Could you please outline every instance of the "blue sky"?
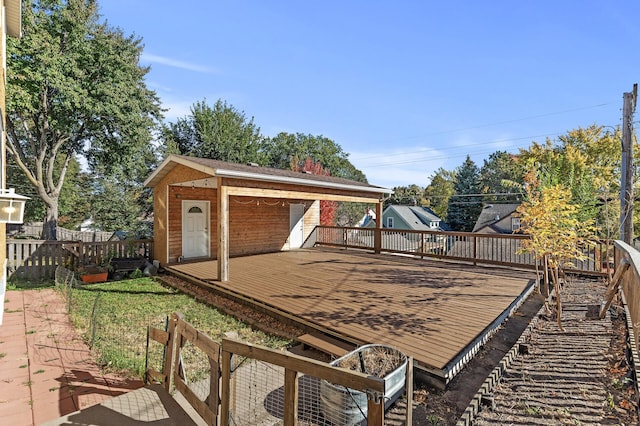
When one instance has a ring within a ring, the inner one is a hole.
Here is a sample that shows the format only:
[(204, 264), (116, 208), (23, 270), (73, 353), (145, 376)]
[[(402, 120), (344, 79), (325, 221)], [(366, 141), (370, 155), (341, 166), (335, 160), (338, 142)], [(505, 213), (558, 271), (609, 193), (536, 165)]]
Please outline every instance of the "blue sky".
[(162, 99), (168, 122), (187, 115), (192, 104), (205, 98), (210, 105), (221, 98), (250, 117), (267, 137), (283, 132), (323, 135), (338, 143), (372, 184), (388, 187), (415, 184), (425, 186), (436, 168), (455, 169), (468, 155), (480, 166), (488, 155), (498, 149), (511, 152), (590, 124), (617, 126), (621, 121), (622, 96), (640, 80), (640, 4), (637, 0), (495, 1), (423, 1), (327, 0), (319, 1), (99, 0), (100, 12), (110, 25), (141, 37), (145, 46), (141, 63), (152, 66), (146, 82)]

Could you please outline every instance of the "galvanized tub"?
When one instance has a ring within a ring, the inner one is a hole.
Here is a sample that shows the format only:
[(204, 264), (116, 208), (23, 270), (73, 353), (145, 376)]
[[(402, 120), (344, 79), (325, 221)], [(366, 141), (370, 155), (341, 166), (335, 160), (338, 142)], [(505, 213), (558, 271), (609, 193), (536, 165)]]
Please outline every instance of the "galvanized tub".
[[(371, 344), (362, 346), (331, 362), (330, 365), (351, 369), (380, 377), (376, 370), (389, 371), (384, 374), (385, 389), (384, 396), (386, 410), (404, 391), (406, 378), (407, 356), (393, 347), (377, 344)], [(320, 384), (320, 409), (325, 419), (337, 426), (349, 426), (357, 424), (365, 419), (368, 410), (366, 393), (342, 386), (338, 386), (323, 380)]]

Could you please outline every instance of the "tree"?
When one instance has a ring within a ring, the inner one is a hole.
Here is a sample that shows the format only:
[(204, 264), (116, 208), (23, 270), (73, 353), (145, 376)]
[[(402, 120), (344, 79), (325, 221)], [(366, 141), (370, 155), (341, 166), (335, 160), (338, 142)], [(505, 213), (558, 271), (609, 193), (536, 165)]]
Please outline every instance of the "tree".
[(324, 169), (330, 172), (331, 176), (344, 178), (362, 182), (367, 182), (365, 175), (352, 164), (348, 159), (349, 154), (344, 151), (341, 146), (330, 139), (322, 136), (306, 135), (301, 133), (291, 134), (283, 132), (272, 138), (267, 138), (263, 143), (262, 151), (266, 158), (265, 163), (268, 166), (283, 169), (289, 169), (293, 158), (304, 159), (309, 158), (315, 162), (321, 163)]
[(519, 252), (528, 252), (533, 253), (536, 259), (542, 261), (545, 268), (543, 275), (545, 287), (545, 296), (548, 296), (547, 290), (549, 282), (549, 270), (555, 291), (558, 326), (562, 329), (561, 318), (562, 309), (560, 280), (564, 275), (563, 270), (565, 266), (575, 260), (586, 260), (583, 250), (595, 232), (591, 222), (580, 220), (577, 213), (580, 207), (572, 203), (571, 190), (560, 184), (545, 185), (538, 178), (536, 172), (529, 172), (525, 177), (526, 200), (516, 209), (521, 221), (520, 232), (530, 235), (530, 239), (522, 240), (522, 248)]
[(432, 209), (440, 218), (447, 218), (448, 204), (449, 200), (455, 193), (455, 180), (456, 176), (455, 171), (449, 171), (439, 167), (430, 178), (430, 182), (424, 190), (424, 196), (426, 200), (426, 205)]
[(456, 171), (456, 176), (454, 186), (455, 193), (449, 200), (448, 205), (447, 222), (453, 230), (467, 232), (472, 230), (481, 211), (482, 207), (480, 192), (479, 173), (478, 168), (468, 155), (466, 160)]
[(260, 164), (264, 163), (260, 150), (263, 138), (260, 133), (260, 129), (254, 124), (253, 117), (248, 120), (245, 114), (220, 99), (211, 107), (207, 105), (206, 100), (198, 101), (192, 105), (190, 115), (179, 119), (175, 123), (171, 123), (164, 129), (165, 145), (172, 148), (176, 153), (236, 163), (245, 163), (254, 162)]
[[(314, 162), (311, 158), (307, 157), (302, 167), (300, 167), (300, 162), (296, 156), (291, 161), (291, 170), (298, 172), (306, 172), (315, 175), (326, 176), (330, 176), (329, 171), (324, 169), (319, 162)], [(320, 200), (320, 224), (326, 226), (335, 226), (336, 220), (336, 216), (338, 205), (337, 201), (324, 200)]]
[(579, 207), (576, 213), (581, 221), (593, 220), (602, 215), (602, 209), (609, 206), (602, 200), (611, 198), (611, 194), (619, 191), (619, 182), (620, 152), (618, 132), (604, 131), (603, 127), (594, 125), (584, 129), (582, 128), (570, 131), (565, 135), (561, 135), (556, 142), (547, 139), (543, 145), (533, 142), (527, 150), (521, 150), (518, 161), (527, 170), (538, 170), (541, 184), (546, 187), (560, 184), (569, 189), (575, 205)]
[(150, 238), (152, 234), (149, 228), (150, 221), (146, 221), (146, 215), (144, 209), (145, 192), (139, 184), (122, 184), (121, 179), (110, 177), (102, 177), (93, 181), (93, 190), (90, 198), (92, 207), (91, 214), (96, 228), (105, 231), (124, 231), (128, 235), (137, 238)]
[(24, 38), (8, 40), (8, 59), (12, 71), (7, 78), (7, 153), (26, 177), (45, 206), (43, 238), (55, 239), (59, 210), (59, 198), (72, 160), (77, 156), (84, 156), (91, 171), (99, 166), (108, 174), (117, 169), (124, 170), (136, 162), (142, 152), (148, 150), (152, 131), (161, 116), (159, 101), (154, 92), (147, 89), (144, 78), (149, 69), (137, 65), (142, 49), (141, 40), (98, 22), (97, 5), (94, 0), (35, 0), (31, 6), (23, 10)]
[[(498, 201), (509, 202), (519, 201), (521, 198), (521, 191), (523, 180), (524, 170), (512, 155), (504, 151), (496, 151), (485, 160), (483, 165), (479, 172), (479, 181), (482, 193), (487, 194), (484, 200), (494, 202)], [(494, 195), (496, 194), (510, 194), (508, 195)]]
[(411, 185), (393, 188), (393, 194), (389, 198), (385, 200), (384, 206), (385, 208), (389, 205), (421, 205), (426, 204), (426, 200), (424, 198), (424, 188), (414, 184)]

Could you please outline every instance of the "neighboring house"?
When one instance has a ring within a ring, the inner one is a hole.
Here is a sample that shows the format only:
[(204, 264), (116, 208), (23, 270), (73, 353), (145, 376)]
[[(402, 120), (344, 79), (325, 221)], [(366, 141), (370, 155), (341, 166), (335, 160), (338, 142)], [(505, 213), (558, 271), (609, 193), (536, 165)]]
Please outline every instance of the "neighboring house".
[(218, 278), (222, 281), (228, 280), (228, 257), (282, 251), (301, 247), (319, 221), (319, 200), (357, 202), (378, 205), (392, 190), (356, 181), (329, 176), (314, 175), (292, 171), (171, 154), (146, 181), (145, 185), (154, 189), (154, 254), (161, 264), (201, 258), (218, 258)]
[(427, 207), (402, 205), (389, 205), (383, 212), (383, 222), (382, 227), (387, 228), (413, 230), (421, 231), (426, 230), (440, 231), (449, 229), (446, 225), (432, 210)]
[(375, 227), (376, 214), (372, 209), (368, 208), (365, 213), (365, 214), (362, 218), (355, 226), (356, 227)]
[(521, 204), (486, 204), (483, 208), (477, 220), (472, 232), (491, 234), (511, 234), (520, 228), (520, 218), (515, 215), (517, 207)]

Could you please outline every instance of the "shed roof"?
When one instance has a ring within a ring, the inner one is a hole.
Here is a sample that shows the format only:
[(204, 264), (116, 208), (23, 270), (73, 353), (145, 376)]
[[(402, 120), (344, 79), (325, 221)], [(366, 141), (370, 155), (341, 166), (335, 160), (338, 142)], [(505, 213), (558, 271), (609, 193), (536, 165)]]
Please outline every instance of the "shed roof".
[(284, 183), (342, 190), (359, 191), (380, 194), (392, 194), (392, 190), (386, 188), (352, 180), (330, 176), (315, 175), (287, 170), (244, 164), (232, 163), (216, 160), (171, 154), (163, 162), (144, 182), (144, 186), (153, 187), (159, 182), (174, 168), (179, 165), (186, 166), (212, 176), (244, 179), (258, 181)]

